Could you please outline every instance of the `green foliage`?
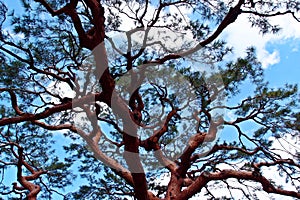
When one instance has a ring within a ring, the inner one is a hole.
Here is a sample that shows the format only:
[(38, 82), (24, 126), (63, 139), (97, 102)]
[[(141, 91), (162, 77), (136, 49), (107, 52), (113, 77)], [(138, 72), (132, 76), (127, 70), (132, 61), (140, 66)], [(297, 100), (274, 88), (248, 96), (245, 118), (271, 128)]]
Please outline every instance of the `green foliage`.
[[(226, 15), (235, 5), (234, 1), (225, 2), (220, 0), (206, 1), (202, 0), (198, 1), (190, 0), (177, 3), (173, 1), (147, 1), (153, 6), (158, 6), (150, 16), (142, 17), (146, 1), (101, 1), (105, 9), (105, 43), (109, 57), (109, 71), (116, 84), (116, 89), (125, 101), (130, 99), (131, 92), (129, 86), (134, 85), (132, 73), (141, 77), (147, 72), (148, 83), (144, 83), (137, 89), (144, 104), (141, 123), (144, 131), (139, 140), (147, 138), (152, 132), (160, 129), (169, 112), (178, 111), (169, 120), (164, 134), (160, 137), (159, 144), (166, 149), (168, 145), (177, 150), (164, 153), (170, 158), (189, 143), (189, 132), (200, 135), (209, 131), (214, 119), (210, 113), (221, 108), (233, 112), (234, 120), (226, 120), (221, 126), (234, 128), (228, 137), (234, 137), (234, 142), (223, 142), (223, 138), (216, 140), (210, 151), (208, 142), (202, 142), (191, 155), (190, 163), (185, 163), (189, 168), (185, 176), (193, 181), (203, 172), (219, 172), (222, 164), (238, 170), (254, 171), (256, 162), (272, 162), (281, 158), (269, 148), (285, 134), (297, 139), (300, 129), (299, 94), (297, 85), (288, 84), (280, 88), (271, 88), (264, 79), (264, 71), (257, 59), (254, 46), (247, 48), (245, 57), (230, 61), (224, 60), (233, 50), (223, 41), (215, 39), (201, 49), (201, 54), (194, 54), (189, 58), (181, 58), (159, 63), (159, 59), (180, 50), (164, 49), (163, 43), (168, 40), (161, 39), (158, 49), (151, 49), (149, 45), (141, 48), (141, 44), (135, 43), (131, 32), (126, 33), (124, 45), (119, 47), (120, 51), (114, 49), (112, 41), (108, 36), (120, 32), (127, 17), (132, 20), (132, 24), (125, 24), (146, 30), (150, 26), (158, 28), (162, 27), (180, 33), (183, 37), (186, 33), (198, 42), (211, 37)], [(100, 94), (105, 88), (101, 87), (93, 69), (93, 60), (89, 60), (90, 51), (82, 47), (82, 39), (77, 35), (79, 29), (93, 37), (95, 21), (91, 7), (84, 1), (80, 1), (76, 8), (81, 27), (65, 14), (52, 17), (46, 8), (39, 3), (27, 0), (21, 0), (25, 12), (9, 11), (0, 1), (0, 119), (29, 116), (25, 113), (35, 114), (40, 117), (40, 124), (46, 123), (54, 127), (38, 126), (36, 119), (18, 123), (14, 122), (0, 128), (0, 177), (5, 177), (9, 173), (17, 169), (17, 144), (24, 149), (24, 160), (36, 170), (48, 170), (34, 182), (42, 187), (39, 199), (53, 199), (56, 194), (65, 199), (126, 199), (134, 196), (134, 188), (117, 175), (121, 172), (109, 168), (96, 158), (91, 149), (80, 136), (79, 129), (66, 130), (58, 125), (77, 126), (74, 117), (80, 111), (68, 109), (56, 112), (48, 117), (41, 116), (50, 108), (60, 108), (64, 106), (63, 100), (67, 90), (76, 91), (78, 99), (94, 93)], [(123, 153), (122, 134), (122, 121), (112, 110), (108, 108), (100, 113), (99, 125), (103, 130), (103, 139), (97, 145), (103, 151), (117, 143), (121, 146), (114, 149)], [(266, 15), (273, 13), (282, 7), (296, 11), (300, 10), (300, 2), (290, 1), (279, 3), (271, 1), (256, 1), (256, 8)], [(249, 19), (253, 26), (259, 27), (262, 33), (279, 33), (280, 27), (271, 23), (266, 16), (251, 14)], [(159, 185), (157, 177), (169, 173), (165, 168), (146, 174), (149, 188), (163, 198), (168, 186)], [(251, 84), (254, 91), (234, 106), (219, 105), (226, 95), (231, 100), (241, 93), (243, 84)], [(13, 192), (9, 182), (14, 182), (17, 178), (14, 172), (12, 180), (0, 180), (0, 194), (8, 194), (9, 199), (22, 199), (29, 191), (19, 194)], [(278, 173), (289, 183), (294, 181), (294, 174), (298, 175), (297, 167), (284, 164), (278, 166)], [(56, 142), (52, 129), (61, 128), (58, 134), (65, 135), (67, 143), (60, 147)], [(211, 69), (212, 73), (198, 70), (197, 66), (193, 66), (193, 61), (209, 66), (215, 64), (219, 66)], [(61, 9), (66, 4), (65, 0), (46, 1), (53, 10)], [(170, 4), (175, 4), (174, 9), (191, 9), (192, 13), (185, 16), (178, 12), (170, 12)], [(89, 131), (88, 116), (81, 116), (83, 120), (82, 131)], [(24, 113), (17, 113), (12, 102), (12, 91), (16, 96), (18, 108)], [(152, 170), (156, 167), (155, 162), (149, 158), (146, 168)], [(178, 49), (185, 50), (192, 48), (194, 44), (187, 42)], [(248, 123), (254, 127), (250, 133), (244, 130), (243, 123)], [(4, 31), (4, 23), (10, 23), (11, 33)], [(251, 1), (244, 3), (243, 9), (251, 10)], [(225, 180), (217, 180), (215, 184), (224, 184), (231, 189)], [(182, 159), (175, 159), (175, 165), (182, 165)], [(187, 96), (185, 91), (194, 91), (193, 96)], [(160, 64), (146, 68), (149, 62)], [(255, 193), (251, 196), (247, 192), (246, 197), (256, 199)], [(299, 162), (299, 154), (296, 150), (294, 157)], [(206, 187), (208, 197), (215, 198)], [(95, 106), (88, 105), (87, 109), (93, 111)], [(216, 81), (221, 75), (222, 85)], [(31, 175), (23, 166), (25, 175)], [(71, 186), (75, 187), (74, 191), (67, 191)], [(174, 43), (180, 38), (167, 41)], [(188, 118), (186, 113), (195, 115)], [(117, 153), (112, 150), (109, 155)], [(80, 86), (82, 80), (87, 81)], [(64, 152), (57, 152), (62, 148)]]
[(240, 91), (240, 87), (239, 87), (243, 81), (248, 80), (255, 84), (259, 84), (259, 86), (265, 84), (262, 82), (263, 76), (263, 71), (261, 67), (261, 65), (258, 61), (257, 62), (255, 48), (251, 47), (246, 50), (247, 56), (244, 58), (239, 58), (235, 63), (231, 62), (227, 64), (225, 68), (221, 69), (220, 69), (225, 87), (228, 92), (227, 95), (228, 97), (232, 97), (239, 93)]

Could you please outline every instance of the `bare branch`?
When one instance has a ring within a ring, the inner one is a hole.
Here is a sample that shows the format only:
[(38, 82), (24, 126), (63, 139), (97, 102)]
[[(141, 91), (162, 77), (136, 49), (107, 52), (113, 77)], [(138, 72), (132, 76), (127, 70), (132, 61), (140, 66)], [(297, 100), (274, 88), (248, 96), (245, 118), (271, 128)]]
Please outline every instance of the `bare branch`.
[(240, 12), (244, 13), (256, 15), (262, 17), (271, 17), (278, 16), (282, 15), (291, 14), (296, 21), (300, 22), (300, 19), (296, 17), (295, 12), (293, 12), (290, 10), (284, 12), (268, 13), (260, 13), (255, 11), (247, 10), (243, 10)]

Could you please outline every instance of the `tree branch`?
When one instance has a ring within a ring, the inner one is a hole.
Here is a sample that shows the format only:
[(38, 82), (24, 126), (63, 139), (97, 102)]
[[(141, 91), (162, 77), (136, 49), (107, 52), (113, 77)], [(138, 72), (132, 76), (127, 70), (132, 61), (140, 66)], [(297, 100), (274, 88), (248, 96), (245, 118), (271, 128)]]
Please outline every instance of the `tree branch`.
[(269, 193), (274, 193), (282, 195), (300, 198), (300, 193), (294, 191), (284, 190), (279, 188), (275, 188), (270, 181), (263, 176), (259, 175), (258, 176), (253, 173), (254, 172), (248, 171), (243, 171), (227, 170), (223, 170), (219, 172), (211, 173), (205, 172), (200, 175), (190, 186), (185, 189), (178, 195), (177, 199), (179, 200), (187, 199), (191, 197), (196, 193), (200, 191), (209, 181), (215, 180), (219, 180), (233, 178), (254, 181), (261, 183), (263, 190)]
[[(16, 144), (12, 144), (15, 146), (17, 146), (18, 150), (18, 157), (17, 170), (17, 179), (22, 186), (22, 187), (17, 186), (16, 182), (13, 186), (13, 189), (18, 190), (22, 190), (26, 189), (30, 192), (27, 195), (28, 200), (36, 200), (37, 198), (37, 196), (41, 189), (40, 186), (30, 182), (28, 181), (36, 180), (43, 174), (47, 173), (47, 171), (42, 170), (36, 171), (26, 162), (25, 161), (23, 157), (23, 148), (20, 146)], [(23, 164), (31, 173), (31, 175), (27, 176), (23, 176), (22, 173), (22, 168)]]
[(67, 103), (62, 103), (46, 109), (42, 112), (36, 114), (26, 113), (25, 113), (20, 116), (13, 117), (9, 118), (4, 118), (0, 119), (0, 126), (8, 125), (9, 124), (13, 124), (26, 121), (32, 121), (46, 118), (50, 116), (55, 113), (56, 113), (70, 109), (75, 106), (80, 105), (84, 103), (91, 103), (95, 101), (95, 97), (104, 102), (106, 101), (103, 98), (103, 94), (99, 93), (101, 94), (90, 94), (83, 97), (79, 99), (74, 99), (73, 101), (65, 102)]
[(300, 22), (300, 18), (299, 20), (295, 15), (295, 13), (290, 10), (283, 12), (270, 13), (264, 14), (266, 13), (260, 13), (255, 11), (247, 10), (243, 10), (240, 12), (244, 13), (256, 15), (262, 17), (271, 17), (278, 16), (282, 15), (291, 14), (296, 21)]
[(223, 20), (213, 34), (209, 37), (201, 42), (193, 48), (184, 52), (177, 54), (170, 54), (162, 58), (152, 61), (146, 62), (146, 64), (162, 64), (169, 60), (181, 58), (185, 56), (190, 55), (194, 53), (205, 46), (209, 44), (217, 38), (223, 31), (226, 28), (237, 19), (237, 18), (241, 13), (241, 7), (243, 4), (245, 0), (239, 0), (239, 1), (235, 7), (231, 8)]

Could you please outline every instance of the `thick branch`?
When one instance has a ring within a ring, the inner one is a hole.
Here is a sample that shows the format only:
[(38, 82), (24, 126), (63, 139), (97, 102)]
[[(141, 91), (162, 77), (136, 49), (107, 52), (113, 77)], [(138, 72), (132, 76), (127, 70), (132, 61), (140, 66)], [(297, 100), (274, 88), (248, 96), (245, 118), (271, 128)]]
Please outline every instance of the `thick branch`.
[(8, 91), (11, 97), (11, 103), (14, 110), (15, 110), (16, 114), (21, 115), (22, 115), (25, 113), (21, 111), (17, 103), (17, 98), (15, 93), (11, 90)]
[(224, 120), (220, 120), (217, 122), (211, 122), (211, 124), (207, 133), (198, 133), (190, 138), (189, 142), (188, 140), (188, 145), (184, 151), (180, 158), (181, 162), (180, 173), (182, 177), (186, 172), (190, 166), (191, 157), (194, 152), (199, 146), (205, 142), (211, 142), (216, 139), (217, 131), (217, 127), (224, 122), (222, 121)]
[(223, 31), (226, 28), (237, 19), (237, 18), (242, 12), (241, 7), (243, 4), (245, 0), (239, 0), (239, 1), (235, 7), (231, 8), (230, 9), (228, 13), (215, 31), (211, 36), (201, 42), (193, 48), (179, 54), (170, 54), (162, 58), (158, 59), (154, 61), (150, 61), (145, 64), (151, 63), (154, 64), (162, 64), (169, 60), (181, 58), (185, 56), (190, 55), (196, 52), (200, 49), (209, 44), (217, 38)]
[(168, 131), (168, 125), (173, 116), (175, 116), (176, 115), (178, 110), (177, 109), (173, 109), (173, 110), (169, 112), (164, 122), (164, 123), (160, 129), (154, 132), (152, 136), (151, 136), (145, 140), (141, 141), (141, 142), (140, 146), (144, 147), (146, 151), (154, 150), (158, 150), (158, 142), (163, 135)]
[[(32, 167), (26, 162), (24, 161), (23, 154), (23, 148), (19, 146), (17, 146), (18, 148), (18, 154), (17, 175), (17, 179), (20, 183), (22, 186), (23, 187), (18, 187), (17, 184), (14, 184), (14, 189), (18, 190), (21, 189), (23, 190), (23, 188), (27, 189), (29, 192), (29, 194), (27, 196), (28, 200), (36, 200), (37, 198), (37, 196), (41, 189), (40, 186), (30, 182), (28, 181), (32, 180), (36, 180), (43, 174), (47, 173), (47, 171), (40, 170), (38, 171), (34, 171)], [(22, 168), (23, 164), (32, 174), (28, 176), (23, 176), (22, 173)]]
[[(13, 117), (9, 118), (4, 118), (0, 119), (0, 126), (22, 122), (27, 121), (32, 121), (46, 118), (50, 116), (55, 113), (56, 113), (70, 109), (72, 109), (72, 106), (81, 105), (87, 102), (91, 103), (95, 101), (95, 97), (101, 100), (103, 99), (103, 94), (90, 94), (80, 99), (75, 99), (72, 101), (56, 105), (50, 108), (48, 108), (42, 112), (36, 114), (26, 113), (20, 116)], [(104, 99), (103, 102), (105, 102)]]
[(55, 10), (52, 8), (51, 7), (45, 0), (34, 0), (37, 2), (41, 3), (52, 16), (56, 16), (61, 14), (65, 14), (71, 9), (75, 9), (78, 3), (78, 0), (70, 0), (72, 1), (62, 8), (57, 10)]

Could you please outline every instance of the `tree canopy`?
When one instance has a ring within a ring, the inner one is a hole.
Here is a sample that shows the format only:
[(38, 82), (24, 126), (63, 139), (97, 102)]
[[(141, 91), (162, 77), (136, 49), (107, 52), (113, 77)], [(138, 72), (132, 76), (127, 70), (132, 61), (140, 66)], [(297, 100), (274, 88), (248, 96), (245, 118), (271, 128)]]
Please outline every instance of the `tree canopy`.
[[(287, 84), (279, 88), (271, 88), (264, 76), (264, 71), (256, 56), (255, 47), (245, 47), (246, 55), (230, 61), (226, 56), (233, 53), (233, 48), (220, 38), (220, 34), (241, 15), (248, 15), (249, 25), (259, 28), (261, 34), (280, 33), (280, 26), (271, 23), (269, 19), (276, 16), (289, 15), (291, 20), (300, 21), (300, 2), (288, 0), (279, 1), (239, 0), (234, 1), (210, 0), (175, 0), (135, 0), (130, 1), (112, 0), (71, 0), (67, 1), (21, 0), (19, 8), (8, 7), (5, 1), (0, 1), (0, 153), (0, 199), (130, 199), (147, 200), (170, 199), (185, 200), (201, 195), (208, 199), (215, 199), (214, 191), (220, 191), (224, 198), (258, 199), (258, 194), (262, 192), (300, 198), (300, 155), (297, 147), (300, 127), (299, 94), (297, 85)], [(246, 83), (252, 91), (247, 96), (239, 97)], [(274, 147), (275, 142), (282, 142), (282, 148)], [(239, 102), (229, 101), (235, 98), (239, 98)], [(286, 183), (273, 178), (278, 176)], [(227, 113), (231, 113), (233, 117), (229, 118)], [(272, 170), (273, 177), (267, 171)]]

